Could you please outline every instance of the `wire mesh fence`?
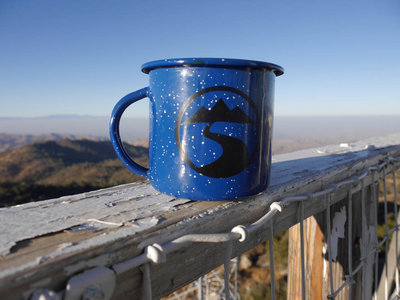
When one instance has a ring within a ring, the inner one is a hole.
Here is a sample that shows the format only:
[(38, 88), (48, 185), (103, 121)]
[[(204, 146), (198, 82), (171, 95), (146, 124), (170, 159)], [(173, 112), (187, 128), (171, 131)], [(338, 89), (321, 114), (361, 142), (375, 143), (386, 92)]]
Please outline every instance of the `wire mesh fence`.
[[(268, 273), (265, 277), (264, 286), (269, 285), (268, 292), (265, 288), (261, 294), (272, 299), (284, 298), (311, 299), (318, 293), (324, 298), (331, 299), (400, 299), (400, 291), (398, 262), (399, 248), (399, 230), (398, 205), (399, 191), (398, 180), (399, 174), (395, 172), (400, 166), (399, 158), (389, 157), (379, 164), (368, 168), (359, 175), (336, 183), (322, 190), (312, 193), (284, 198), (278, 202), (272, 203), (268, 212), (258, 220), (248, 226), (237, 225), (230, 233), (193, 235), (182, 237), (175, 241), (157, 248), (155, 261), (167, 252), (177, 248), (180, 242), (195, 242), (228, 243), (225, 265), (198, 279), (188, 286), (171, 294), (167, 299), (241, 299), (252, 298), (239, 287), (244, 282), (239, 266), (240, 257), (230, 260), (232, 251), (231, 246), (234, 239), (245, 243), (249, 232), (263, 227), (269, 234), (268, 242), (263, 244), (268, 256), (262, 256), (265, 261), (265, 269)], [(294, 243), (289, 250), (289, 278), (276, 275), (276, 264), (274, 256), (277, 250), (274, 240), (273, 219), (276, 214), (282, 213), (291, 206), (296, 206), (299, 223), (290, 229), (292, 233), (290, 240)], [(306, 218), (304, 210), (305, 202), (317, 200), (325, 207), (318, 215)], [(319, 248), (309, 233), (319, 227), (321, 244)], [(277, 295), (277, 285), (282, 286), (282, 280), (286, 286), (284, 296), (281, 288)], [(335, 195), (344, 193), (345, 197), (337, 202)], [(320, 274), (321, 279), (315, 280), (316, 275)], [(316, 259), (320, 259), (321, 264), (315, 263)], [(317, 252), (321, 251), (311, 257), (311, 252)]]
[[(197, 299), (207, 299), (214, 300), (223, 299), (225, 295), (225, 284), (224, 275), (225, 271), (224, 268), (220, 267), (201, 277), (194, 282), (178, 291), (176, 291), (166, 298), (170, 300)], [(238, 291), (238, 268), (239, 258), (237, 257), (230, 261), (229, 272), (230, 278), (229, 283), (229, 287), (231, 299), (237, 300), (240, 299), (240, 295)]]

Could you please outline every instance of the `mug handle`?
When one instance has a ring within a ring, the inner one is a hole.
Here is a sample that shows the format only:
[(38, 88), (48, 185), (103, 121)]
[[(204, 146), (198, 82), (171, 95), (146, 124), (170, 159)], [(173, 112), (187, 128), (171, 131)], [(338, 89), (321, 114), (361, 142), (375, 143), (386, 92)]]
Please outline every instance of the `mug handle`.
[(136, 102), (148, 96), (149, 90), (150, 88), (146, 87), (131, 93), (123, 97), (115, 106), (112, 112), (110, 122), (110, 135), (111, 141), (116, 153), (121, 161), (123, 162), (128, 169), (134, 173), (143, 177), (148, 178), (148, 169), (144, 167), (133, 161), (124, 148), (121, 139), (119, 130), (120, 120), (123, 113), (127, 107)]

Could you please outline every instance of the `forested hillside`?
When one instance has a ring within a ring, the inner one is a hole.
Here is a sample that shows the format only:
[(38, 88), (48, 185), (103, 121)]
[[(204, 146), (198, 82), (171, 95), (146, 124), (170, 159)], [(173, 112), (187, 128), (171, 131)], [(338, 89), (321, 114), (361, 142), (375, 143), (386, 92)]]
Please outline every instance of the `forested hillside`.
[[(66, 140), (39, 142), (0, 153), (0, 206), (6, 206), (52, 198), (111, 186), (144, 179), (131, 173), (118, 159), (109, 141), (74, 140)], [(126, 149), (135, 160), (141, 164), (147, 166), (147, 148), (139, 146), (124, 145)]]

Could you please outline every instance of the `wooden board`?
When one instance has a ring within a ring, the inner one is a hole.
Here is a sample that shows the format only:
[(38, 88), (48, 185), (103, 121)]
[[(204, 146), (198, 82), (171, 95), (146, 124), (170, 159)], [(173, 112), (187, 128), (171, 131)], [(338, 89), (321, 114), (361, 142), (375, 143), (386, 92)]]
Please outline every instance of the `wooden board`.
[[(110, 266), (141, 254), (146, 246), (153, 243), (162, 244), (189, 233), (207, 233), (228, 232), (238, 224), (249, 225), (268, 211), (270, 203), (278, 201), (283, 197), (317, 191), (333, 183), (361, 173), (366, 167), (377, 164), (389, 155), (400, 156), (400, 133), (386, 137), (371, 139), (348, 145), (335, 145), (276, 156), (273, 160), (271, 186), (264, 192), (258, 195), (230, 202), (193, 201), (166, 196), (154, 190), (147, 182), (124, 185), (77, 195), (0, 209), (0, 219), (2, 226), (0, 233), (0, 299), (27, 299), (37, 288), (45, 288), (57, 291), (64, 289), (69, 278), (87, 269), (98, 266)], [(200, 243), (185, 247), (167, 257), (167, 262), (150, 267), (154, 298), (162, 296), (206, 273), (224, 262), (225, 244)], [(113, 298), (139, 297), (142, 290), (142, 273), (138, 268), (117, 276), (117, 288)], [(288, 206), (285, 211), (274, 218), (274, 233), (282, 232), (298, 222), (298, 215), (295, 206)], [(233, 244), (233, 256), (240, 254), (268, 238), (267, 231), (263, 228), (249, 238), (249, 242)], [(306, 217), (322, 211), (327, 205), (317, 198), (305, 206)], [(344, 198), (347, 193), (338, 191), (336, 202)]]

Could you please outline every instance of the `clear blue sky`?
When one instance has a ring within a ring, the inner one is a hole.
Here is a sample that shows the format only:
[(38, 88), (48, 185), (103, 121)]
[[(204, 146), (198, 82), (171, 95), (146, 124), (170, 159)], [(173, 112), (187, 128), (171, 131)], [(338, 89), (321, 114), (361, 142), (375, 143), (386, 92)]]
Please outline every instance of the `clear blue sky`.
[[(233, 1), (219, 0), (186, 1), (164, 0), (153, 1), (49, 0), (21, 1), (1, 0), (0, 5), (0, 117), (19, 116), (28, 117), (61, 114), (109, 115), (115, 103), (126, 94), (147, 85), (148, 76), (140, 72), (140, 66), (147, 61), (176, 57), (222, 57), (260, 60), (280, 64), (287, 72), (276, 80), (275, 115), (371, 115), (400, 114), (400, 4), (399, 0), (353, 1), (344, 0), (334, 1)], [(131, 108), (133, 116), (147, 115), (147, 103)]]

